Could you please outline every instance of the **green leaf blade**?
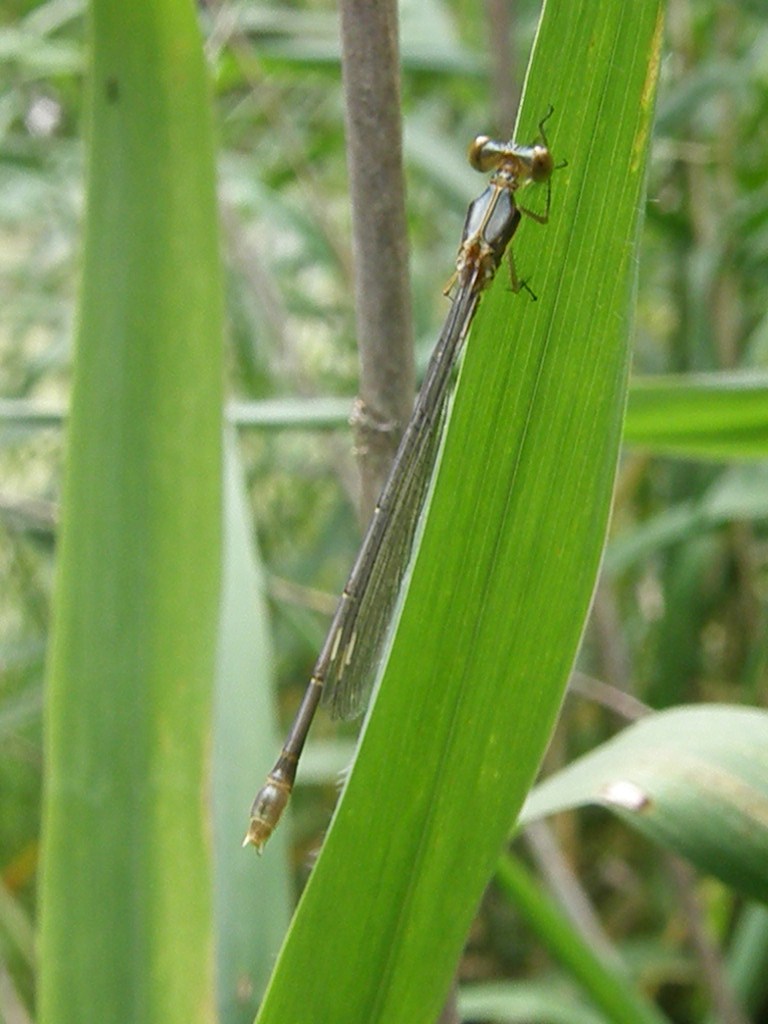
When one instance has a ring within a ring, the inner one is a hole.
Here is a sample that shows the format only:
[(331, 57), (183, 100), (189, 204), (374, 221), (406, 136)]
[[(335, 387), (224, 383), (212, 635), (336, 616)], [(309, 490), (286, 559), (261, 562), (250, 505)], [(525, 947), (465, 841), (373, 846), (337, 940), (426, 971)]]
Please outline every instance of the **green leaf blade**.
[(599, 803), (621, 816), (628, 824), (662, 846), (672, 850), (741, 891), (764, 902), (768, 899), (768, 795), (766, 762), (768, 747), (768, 715), (763, 710), (715, 705), (675, 708), (648, 716), (535, 788), (522, 816), (523, 821), (588, 803)]
[(658, 453), (682, 457), (723, 461), (733, 459), (761, 459), (768, 453), (768, 382), (760, 371), (638, 378), (633, 380), (627, 414), (626, 439), (628, 444), (642, 447)]
[(503, 270), (481, 305), (468, 346), (431, 504), (391, 653), (336, 817), (302, 900), (259, 1018), (260, 1023), (324, 1021), (403, 1024), (436, 1019), (478, 900), (544, 751), (583, 628), (602, 551), (621, 432), (626, 386), (634, 249), (660, 42), (660, 7), (649, 3), (610, 14), (590, 3), (550, 4), (545, 12), (527, 85), (520, 139), (531, 138), (551, 103), (556, 111), (548, 127), (556, 160), (567, 157), (570, 165), (554, 175), (552, 220), (545, 228), (525, 219), (514, 251), (520, 274), (529, 277), (540, 301), (510, 295)]
[(116, 5), (96, 1), (91, 6), (92, 61), (88, 198), (74, 387), (71, 410), (46, 722), (47, 769), (43, 844), (40, 1015), (42, 1021), (210, 1020), (214, 1002), (208, 826), (205, 798), (219, 581), (222, 302), (208, 88), (199, 32), (191, 6), (181, 2)]

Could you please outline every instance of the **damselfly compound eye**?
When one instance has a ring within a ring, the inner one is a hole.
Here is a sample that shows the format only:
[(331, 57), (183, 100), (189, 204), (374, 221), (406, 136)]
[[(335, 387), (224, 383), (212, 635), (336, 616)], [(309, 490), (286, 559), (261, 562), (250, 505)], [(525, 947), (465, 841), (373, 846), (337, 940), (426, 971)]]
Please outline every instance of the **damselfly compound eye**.
[(537, 145), (533, 147), (530, 167), (531, 165), (530, 176), (532, 181), (536, 183), (546, 182), (551, 176), (554, 168), (552, 156), (550, 152), (546, 147)]
[(468, 161), (473, 168), (482, 173), (487, 173), (497, 168), (502, 158), (499, 152), (499, 143), (487, 136), (481, 135), (476, 137), (470, 145), (468, 151)]

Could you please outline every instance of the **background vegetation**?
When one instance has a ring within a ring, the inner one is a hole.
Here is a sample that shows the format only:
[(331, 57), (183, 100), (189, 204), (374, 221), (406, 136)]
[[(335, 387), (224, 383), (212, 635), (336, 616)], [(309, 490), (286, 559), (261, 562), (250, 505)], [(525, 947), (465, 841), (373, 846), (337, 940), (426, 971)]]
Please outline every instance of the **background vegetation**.
[[(768, 168), (766, 21), (760, 5), (670, 4), (640, 259), (632, 393), (609, 546), (574, 684), (546, 761), (548, 774), (601, 744), (645, 704), (655, 709), (704, 702), (763, 706), (766, 698), (766, 501), (766, 424)], [(267, 8), (209, 5), (201, 14), (216, 95), (221, 207), (228, 294), (227, 388), (237, 403), (270, 398), (270, 405), (230, 407), (239, 442), (232, 449), (229, 531), (256, 527), (272, 624), (271, 638), (250, 637), (262, 664), (271, 645), (282, 717), (288, 718), (323, 635), (327, 611), (356, 549), (355, 476), (344, 420), (355, 388), (356, 367), (342, 110), (335, 13), (325, 4)], [(82, 207), (81, 89), (84, 64), (82, 5), (54, 0), (41, 4), (5, 4), (1, 33), (0, 166), (2, 425), (2, 679), (0, 693), (1, 1012), (12, 1022), (33, 1014), (35, 899), (39, 847), (42, 683), (61, 470), (61, 417), (67, 401)], [(630, 982), (674, 1021), (765, 1019), (766, 916), (734, 889), (659, 853), (658, 834), (642, 839), (622, 821), (593, 808), (558, 818), (552, 832), (532, 826), (484, 900), (461, 964), (462, 1002), (467, 1019), (634, 1020), (574, 999), (574, 978), (596, 993), (566, 954), (579, 948), (561, 910), (547, 918), (548, 903), (524, 863), (554, 887), (582, 937), (605, 958), (620, 955)], [(463, 158), (466, 141), (479, 131), (508, 133), (516, 101), (492, 69), (501, 65), (519, 88), (536, 23), (538, 5), (519, 3), (507, 34), (493, 5), (456, 2), (403, 5), (401, 31), (409, 231), (417, 358), (422, 367), (445, 309), (441, 289), (449, 273), (466, 203), (479, 187)], [(219, 972), (233, 1003), (220, 999), (221, 1019), (248, 1020), (261, 992), (291, 901), (279, 845), (260, 864), (242, 859), (217, 879), (219, 894), (239, 871), (242, 885), (257, 886), (257, 871), (268, 872), (271, 905), (262, 900), (253, 945), (221, 953)], [(274, 841), (291, 845), (293, 891), (301, 886), (335, 798), (334, 774), (348, 750), (334, 725), (322, 719), (291, 823)], [(259, 780), (268, 741), (257, 740), (219, 785), (243, 808)], [(743, 720), (723, 717), (702, 725), (705, 764), (711, 736), (728, 739), (755, 765), (760, 747)], [(261, 720), (254, 695), (219, 696), (220, 713)], [(254, 580), (234, 582), (237, 565), (229, 565), (234, 606)], [(705, 821), (715, 805), (705, 786), (697, 816)], [(235, 944), (220, 899), (222, 941)], [(761, 897), (759, 863), (746, 895)], [(693, 733), (688, 721), (671, 731), (675, 739)], [(744, 875), (736, 849), (731, 884)], [(222, 642), (222, 663), (238, 655)]]

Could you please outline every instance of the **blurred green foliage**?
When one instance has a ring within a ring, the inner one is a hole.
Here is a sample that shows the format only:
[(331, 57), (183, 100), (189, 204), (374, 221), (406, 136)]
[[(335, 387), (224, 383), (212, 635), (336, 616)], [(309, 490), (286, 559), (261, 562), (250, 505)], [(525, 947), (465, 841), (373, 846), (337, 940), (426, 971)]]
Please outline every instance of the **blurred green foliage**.
[[(3, 387), (0, 405), (0, 564), (5, 585), (0, 596), (0, 851), (0, 961), (21, 1002), (31, 1005), (34, 973), (31, 945), (40, 805), (42, 683), (61, 459), (60, 413), (66, 407), (83, 192), (81, 80), (85, 63), (84, 4), (77, 0), (15, 1), (0, 10), (0, 371)], [(352, 276), (336, 13), (330, 4), (310, 1), (283, 6), (208, 4), (201, 11), (218, 108), (222, 224), (229, 288), (228, 392), (240, 399), (353, 395), (356, 375)], [(768, 22), (763, 4), (676, 0), (670, 4), (639, 272), (634, 371), (658, 375), (741, 371), (765, 382), (768, 365)], [(581, 669), (657, 708), (708, 701), (764, 705), (768, 695), (767, 474), (754, 460), (737, 466), (656, 453), (651, 445), (627, 449), (620, 465), (611, 541), (581, 657)], [(422, 366), (445, 310), (441, 290), (451, 268), (464, 210), (480, 185), (463, 160), (466, 143), (479, 131), (509, 133), (514, 116), (490, 85), (489, 64), (500, 51), (518, 85), (536, 25), (537, 4), (518, 2), (508, 50), (488, 22), (488, 11), (476, 0), (434, 0), (401, 5), (402, 82), (411, 269), (418, 354)], [(601, 914), (603, 925), (673, 1021), (702, 1020), (710, 1001), (685, 900), (697, 899), (701, 921), (757, 1019), (766, 988), (758, 983), (766, 942), (766, 925), (719, 883), (691, 881), (683, 899), (679, 879), (648, 844), (596, 811), (559, 821), (557, 838)], [(269, 576), (282, 705), (292, 707), (323, 635), (326, 619), (315, 610), (317, 591), (336, 593), (355, 550), (354, 473), (347, 433), (242, 429), (240, 450), (254, 501), (253, 515)], [(461, 976), (476, 981), (512, 974), (552, 980), (535, 941), (515, 927), (513, 909), (491, 893), (471, 937)], [(552, 770), (614, 734), (618, 719), (592, 698), (570, 697), (548, 759)], [(328, 786), (298, 794), (299, 850), (310, 850), (335, 795)], [(315, 735), (333, 737), (338, 732), (324, 720)], [(715, 494), (726, 513), (707, 515)], [(535, 283), (536, 267), (520, 268)]]

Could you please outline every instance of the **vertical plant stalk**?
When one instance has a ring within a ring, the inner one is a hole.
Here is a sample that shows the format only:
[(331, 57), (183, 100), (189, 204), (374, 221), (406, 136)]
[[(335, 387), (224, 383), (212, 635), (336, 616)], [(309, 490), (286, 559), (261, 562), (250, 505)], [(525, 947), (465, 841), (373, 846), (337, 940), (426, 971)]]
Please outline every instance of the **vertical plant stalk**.
[(506, 854), (497, 865), (496, 882), (526, 922), (541, 937), (553, 954), (583, 986), (598, 1008), (604, 1012), (609, 1020), (621, 1021), (625, 1024), (667, 1024), (666, 1019), (645, 997), (635, 993), (630, 980), (619, 971), (614, 960), (608, 962), (585, 942), (583, 938), (562, 915), (550, 898), (540, 891), (521, 863)]
[[(508, 138), (520, 102), (519, 71), (513, 34), (519, 25), (519, 13), (515, 0), (485, 0), (484, 9), (487, 26), (488, 59), (490, 76), (489, 100), (491, 105), (493, 132), (504, 138)], [(483, 126), (484, 131), (489, 126)]]
[(361, 472), (361, 506), (363, 522), (370, 518), (412, 407), (414, 390), (413, 338), (409, 284), (405, 192), (402, 159), (397, 6), (394, 0), (343, 0), (341, 7), (342, 60), (355, 265), (355, 303), (360, 362), (359, 401), (353, 418)]
[(207, 794), (210, 692), (214, 666), (219, 582), (222, 291), (219, 265), (209, 93), (195, 11), (189, 0), (138, 0), (129, 4), (93, 0), (90, 10), (90, 92), (85, 240), (47, 697), (41, 941), (40, 1021), (58, 1024), (137, 1021), (200, 1022), (213, 1020), (213, 971)]
[[(355, 261), (355, 298), (360, 367), (359, 400), (352, 415), (361, 476), (360, 506), (362, 522), (368, 522), (385, 482), (412, 407), (415, 382), (402, 145), (402, 127), (399, 80), (398, 7), (394, 0), (341, 0), (342, 61)], [(451, 996), (444, 1012), (447, 1020), (455, 1017), (455, 994)]]

